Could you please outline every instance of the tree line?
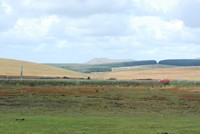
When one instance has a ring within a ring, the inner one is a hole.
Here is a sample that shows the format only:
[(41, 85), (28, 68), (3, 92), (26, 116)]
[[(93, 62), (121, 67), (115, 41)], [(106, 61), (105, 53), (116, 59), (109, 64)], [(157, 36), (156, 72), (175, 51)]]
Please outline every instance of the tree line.
[(152, 65), (157, 65), (155, 64), (163, 65), (180, 66), (200, 66), (200, 60), (196, 59), (168, 59), (166, 60), (162, 60), (158, 62), (155, 60), (147, 60), (135, 61), (121, 62), (117, 63), (101, 64), (92, 65), (82, 64), (47, 64), (49, 65), (65, 69), (67, 69), (71, 70), (85, 73), (100, 72), (108, 72), (112, 71), (112, 68), (124, 67), (135, 66)]

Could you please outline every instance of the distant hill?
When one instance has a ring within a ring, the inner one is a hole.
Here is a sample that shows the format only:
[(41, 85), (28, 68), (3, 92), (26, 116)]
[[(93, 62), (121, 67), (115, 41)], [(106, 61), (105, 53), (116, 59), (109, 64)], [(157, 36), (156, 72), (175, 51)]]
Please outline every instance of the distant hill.
[[(114, 70), (126, 70), (133, 69), (137, 68), (141, 70), (144, 69), (161, 68), (170, 68), (180, 66), (200, 66), (200, 60), (196, 59), (176, 59), (162, 60), (157, 63), (157, 61), (155, 60), (142, 60), (138, 61), (128, 60), (120, 60), (114, 59), (116, 60), (105, 58), (96, 58), (91, 60), (85, 64), (68, 64), (64, 63), (62, 64), (50, 63), (46, 64), (48, 65), (61, 68), (64, 69), (71, 70), (84, 73), (103, 72), (110, 72)], [(122, 62), (119, 61), (124, 61)]]
[(90, 60), (84, 64), (91, 64), (89, 65), (99, 64), (103, 64), (116, 63), (122, 62), (135, 61), (131, 59), (116, 59), (102, 58), (95, 58), (91, 60)]
[(149, 65), (154, 65), (158, 63), (154, 60), (144, 60), (142, 61), (134, 61), (118, 62), (111, 63), (99, 64), (56, 64), (50, 63), (46, 64), (48, 65), (61, 68), (64, 69), (72, 70), (84, 73), (101, 72), (111, 72), (112, 70), (112, 68), (116, 68), (132, 66), (136, 66)]
[(22, 64), (23, 66), (23, 76), (30, 77), (64, 77), (77, 78), (81, 78), (85, 76), (81, 73), (64, 69), (54, 67), (46, 65), (35, 63), (23, 61), (10, 59), (6, 59), (0, 58), (0, 76), (3, 77), (19, 77), (20, 73), (20, 69)]

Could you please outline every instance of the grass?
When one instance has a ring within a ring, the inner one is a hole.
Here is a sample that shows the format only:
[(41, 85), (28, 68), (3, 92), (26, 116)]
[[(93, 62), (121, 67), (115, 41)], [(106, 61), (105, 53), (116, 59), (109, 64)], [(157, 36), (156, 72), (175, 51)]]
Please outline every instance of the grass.
[(117, 62), (113, 63), (97, 64), (92, 64), (94, 65), (88, 64), (46, 64), (49, 65), (53, 66), (67, 69), (76, 71), (85, 73), (100, 72), (108, 72), (112, 71), (112, 68), (125, 67), (130, 66), (128, 67), (132, 66), (149, 65), (153, 64), (157, 64), (158, 63), (154, 60), (146, 60), (142, 61), (131, 61)]
[(62, 77), (67, 76), (65, 77), (80, 78), (85, 77), (84, 74), (73, 71), (62, 69), (46, 65), (29, 62), (21, 61), (17, 60), (5, 59), (0, 58), (0, 76), (5, 77), (3, 78), (12, 77), (19, 77), (20, 73), (21, 65), (23, 65), (23, 76), (26, 77)]
[(123, 80), (142, 79), (161, 79), (180, 80), (200, 80), (200, 67), (180, 67), (168, 68), (164, 68), (160, 67), (162, 68), (158, 68), (140, 69), (122, 70), (117, 70), (112, 72), (100, 73), (92, 74), (91, 77), (93, 79), (104, 79), (115, 78), (119, 80)]
[(159, 64), (155, 64), (153, 65), (149, 65), (135, 66), (124, 67), (112, 68), (113, 71), (118, 71), (133, 70), (143, 70), (154, 69), (161, 68), (159, 69), (164, 68), (174, 68), (178, 66), (163, 65)]
[[(155, 83), (129, 83), (129, 81), (112, 81), (108, 81), (108, 86), (101, 81), (100, 83), (93, 81), (84, 81), (89, 84), (84, 84), (80, 82), (75, 85), (63, 85), (59, 83), (51, 85), (52, 84), (36, 85), (32, 86), (25, 83), (17, 84), (13, 83), (9, 85), (0, 84), (0, 133), (6, 134), (10, 134), (14, 133), (19, 134), (30, 134), (35, 133), (42, 134), (46, 133), (51, 134), (66, 134), (70, 133), (77, 134), (93, 134), (97, 133), (108, 134), (124, 134), (122, 133), (131, 134), (160, 134), (166, 132), (170, 134), (172, 133), (180, 134), (184, 133), (191, 134), (198, 134), (200, 131), (200, 91), (199, 85), (175, 85), (174, 83), (166, 86)], [(1, 94), (5, 92), (9, 92), (13, 94), (9, 94)], [(25, 119), (21, 121), (15, 119)]]
[(45, 85), (60, 86), (71, 86), (78, 85), (78, 86), (82, 85), (87, 86), (87, 85), (92, 86), (126, 86), (160, 86), (160, 83), (156, 81), (154, 82), (143, 82), (137, 81), (139, 82), (133, 81), (128, 81), (110, 80), (80, 80), (76, 79), (58, 80), (60, 79), (56, 80), (52, 79), (53, 80), (41, 80), (43, 79), (37, 80), (24, 80), (20, 81), (18, 80), (14, 80), (10, 79), (12, 80), (0, 80), (0, 85), (4, 85), (5, 86), (9, 85), (12, 86), (20, 85), (35, 86)]
[[(20, 68), (22, 64), (24, 68), (23, 75), (25, 77), (56, 77), (64, 78), (62, 77), (71, 78), (87, 78), (89, 75), (91, 79), (107, 79), (114, 78), (120, 80), (144, 79), (161, 79), (180, 80), (200, 80), (200, 67), (178, 67), (164, 68), (168, 66), (159, 65), (151, 66), (153, 65), (145, 66), (139, 66), (133, 67), (129, 70), (117, 70), (112, 72), (102, 73), (85, 74), (73, 71), (68, 70), (40, 64), (33, 63), (16, 60), (2, 59), (0, 57), (0, 64), (1, 62), (0, 69), (0, 77), (6, 78), (15, 77), (19, 78)], [(72, 67), (74, 66), (73, 64)], [(74, 65), (77, 66), (79, 65)]]
[[(44, 115), (25, 116), (23, 115), (19, 116), (15, 115), (6, 115), (0, 118), (0, 133), (9, 134), (15, 133), (16, 134), (24, 134), (33, 133), (42, 134), (46, 133), (51, 134), (72, 134), (70, 133), (77, 134), (100, 134), (98, 133), (105, 134), (134, 134), (154, 134), (167, 132), (170, 133), (174, 133), (178, 134), (181, 133), (194, 134), (198, 134), (200, 130), (199, 131), (200, 122), (197, 116), (173, 116), (143, 115), (144, 116), (138, 115), (127, 116), (125, 115), (121, 116), (117, 115), (106, 116), (100, 115), (101, 116), (79, 115), (52, 116)], [(25, 118), (25, 121), (15, 121), (16, 116), (19, 118)]]

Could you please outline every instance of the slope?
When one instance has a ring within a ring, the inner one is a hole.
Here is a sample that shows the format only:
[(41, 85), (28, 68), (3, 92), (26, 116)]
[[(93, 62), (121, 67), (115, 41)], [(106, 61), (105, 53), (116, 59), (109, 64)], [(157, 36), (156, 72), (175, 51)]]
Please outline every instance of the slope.
[(68, 70), (64, 69), (62, 69), (50, 66), (41, 64), (29, 62), (17, 60), (7, 59), (0, 58), (0, 74), (3, 78), (3, 76), (7, 76), (18, 77), (20, 73), (21, 66), (23, 65), (23, 76), (30, 77), (62, 77), (79, 78), (83, 78), (84, 76), (84, 74), (73, 71)]
[(91, 65), (104, 64), (114, 63), (125, 62), (133, 61), (135, 60), (127, 59), (116, 59), (102, 58), (96, 58), (92, 59), (85, 63)]

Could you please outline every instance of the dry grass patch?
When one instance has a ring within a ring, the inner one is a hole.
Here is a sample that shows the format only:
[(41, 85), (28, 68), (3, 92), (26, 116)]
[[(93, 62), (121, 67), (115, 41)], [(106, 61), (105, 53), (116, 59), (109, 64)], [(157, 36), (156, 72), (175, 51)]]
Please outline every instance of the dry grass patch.
[(162, 79), (179, 80), (200, 80), (200, 67), (177, 67), (173, 68), (158, 68), (154, 69), (136, 70), (128, 70), (116, 71), (105, 73), (92, 74), (94, 75), (90, 76), (97, 79), (104, 79), (115, 78), (119, 80), (124, 80), (141, 79)]
[(19, 76), (20, 74), (20, 69), (22, 64), (23, 66), (23, 76), (31, 76), (48, 77), (62, 77), (67, 76), (65, 77), (80, 78), (85, 77), (85, 75), (84, 74), (73, 71), (62, 69), (54, 67), (53, 67), (46, 65), (29, 62), (22, 61), (16, 60), (4, 59), (0, 58), (0, 75), (3, 76)]

